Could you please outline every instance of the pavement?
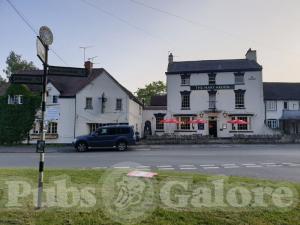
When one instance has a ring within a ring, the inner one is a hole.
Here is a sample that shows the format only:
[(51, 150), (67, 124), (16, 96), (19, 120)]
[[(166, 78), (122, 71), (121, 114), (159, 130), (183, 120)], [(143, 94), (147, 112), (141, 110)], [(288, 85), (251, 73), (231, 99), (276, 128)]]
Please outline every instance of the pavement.
[[(242, 176), (247, 177), (262, 178), (300, 182), (300, 144), (264, 145), (228, 145), (221, 144), (217, 145), (140, 145), (131, 147), (127, 152), (121, 152), (114, 150), (97, 150), (81, 153), (76, 153), (72, 146), (51, 146), (47, 148), (47, 152), (45, 158), (46, 168), (90, 168), (94, 169), (111, 168), (127, 169), (133, 167), (140, 170), (150, 171), (174, 171), (197, 172), (212, 174)], [(39, 154), (35, 153), (35, 146), (16, 146), (14, 147), (0, 147), (0, 167), (4, 168), (19, 167), (38, 167)]]

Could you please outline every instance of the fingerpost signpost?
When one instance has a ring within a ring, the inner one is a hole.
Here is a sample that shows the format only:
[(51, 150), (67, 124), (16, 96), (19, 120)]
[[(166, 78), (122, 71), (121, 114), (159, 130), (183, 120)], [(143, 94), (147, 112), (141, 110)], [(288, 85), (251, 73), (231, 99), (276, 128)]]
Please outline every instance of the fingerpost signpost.
[(41, 209), (42, 207), (43, 184), (44, 180), (44, 172), (46, 140), (46, 133), (47, 131), (45, 122), (46, 106), (47, 90), (46, 92), (47, 78), (49, 76), (74, 77), (87, 77), (91, 73), (87, 69), (81, 68), (50, 66), (48, 64), (48, 55), (49, 47), (53, 42), (53, 35), (50, 29), (46, 26), (42, 26), (39, 31), (39, 36), (37, 36), (36, 44), (37, 52), (37, 56), (43, 64), (43, 75), (19, 74), (19, 73), (11, 75), (10, 82), (13, 84), (21, 84), (42, 85), (42, 112), (41, 135), (40, 140), (37, 141), (36, 152), (40, 154), (39, 168), (38, 187), (37, 205), (37, 209)]

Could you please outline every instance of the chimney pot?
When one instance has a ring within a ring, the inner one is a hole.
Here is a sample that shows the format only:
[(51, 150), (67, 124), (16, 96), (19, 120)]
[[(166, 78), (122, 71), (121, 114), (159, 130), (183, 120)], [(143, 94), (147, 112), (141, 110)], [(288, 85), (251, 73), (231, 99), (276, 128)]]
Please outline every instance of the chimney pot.
[(252, 50), (251, 48), (247, 51), (246, 55), (246, 59), (257, 62), (257, 55), (256, 50)]
[(169, 63), (173, 63), (173, 60), (174, 58), (172, 53), (170, 53), (168, 57), (168, 61)]
[(88, 74), (90, 74), (93, 68), (93, 63), (90, 61), (86, 61), (84, 64), (85, 69), (87, 70)]

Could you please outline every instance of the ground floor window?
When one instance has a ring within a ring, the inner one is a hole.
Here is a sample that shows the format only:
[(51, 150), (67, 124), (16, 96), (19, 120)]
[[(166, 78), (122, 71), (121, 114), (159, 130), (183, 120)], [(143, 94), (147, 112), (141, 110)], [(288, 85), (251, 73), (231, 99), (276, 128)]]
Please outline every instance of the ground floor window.
[(268, 119), (267, 122), (267, 126), (272, 129), (277, 129), (279, 127), (279, 123), (277, 119)]
[(57, 123), (55, 122), (51, 122), (48, 124), (48, 128), (47, 133), (50, 134), (57, 134)]
[(235, 120), (242, 120), (248, 123), (246, 124), (232, 124), (232, 130), (242, 131), (246, 131), (251, 130), (251, 117), (247, 116), (234, 116), (230, 119)]
[(164, 115), (156, 115), (156, 130), (164, 130), (164, 123), (162, 123), (160, 122), (164, 119)]
[(177, 120), (181, 122), (180, 124), (177, 124), (177, 130), (191, 130), (191, 126), (192, 127), (190, 123), (188, 122), (194, 118), (192, 117), (187, 116), (183, 116), (181, 117), (177, 117)]

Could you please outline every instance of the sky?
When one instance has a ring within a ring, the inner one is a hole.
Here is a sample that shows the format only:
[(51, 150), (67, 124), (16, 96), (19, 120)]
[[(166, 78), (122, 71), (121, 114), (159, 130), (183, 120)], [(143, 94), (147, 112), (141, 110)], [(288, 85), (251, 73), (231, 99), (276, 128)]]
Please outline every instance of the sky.
[[(173, 52), (175, 61), (218, 59), (229, 59), (244, 58), (246, 52), (250, 47), (257, 50), (258, 61), (263, 67), (263, 81), (300, 82), (300, 73), (298, 67), (300, 60), (300, 0), (269, 0), (265, 1), (255, 0), (119, 0), (10, 0), (36, 31), (43, 25), (50, 27), (54, 36), (54, 41), (51, 47), (63, 60), (59, 59), (53, 52), (49, 52), (49, 65), (83, 67), (83, 52), (80, 46), (93, 46), (86, 50), (86, 58), (96, 57), (94, 67), (103, 67), (121, 83), (131, 91), (135, 91), (149, 82), (166, 79), (165, 74), (168, 62), (168, 52)], [(37, 57), (35, 43), (36, 35), (22, 20), (11, 7), (6, 0), (0, 0), (0, 74), (4, 76), (5, 61), (10, 51), (14, 51), (28, 61), (33, 61), (40, 69), (42, 65)]]

